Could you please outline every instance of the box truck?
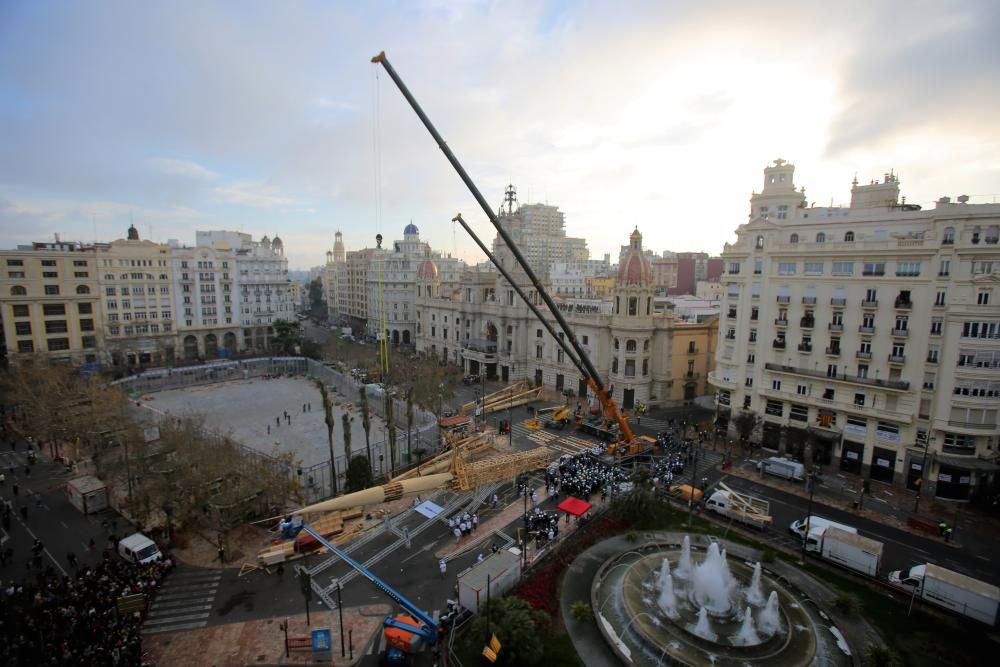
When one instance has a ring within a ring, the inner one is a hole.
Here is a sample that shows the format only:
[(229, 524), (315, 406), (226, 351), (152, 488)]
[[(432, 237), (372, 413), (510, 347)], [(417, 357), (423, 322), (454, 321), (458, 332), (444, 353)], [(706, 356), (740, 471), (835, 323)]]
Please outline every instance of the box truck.
[(102, 510), (108, 507), (108, 493), (106, 485), (100, 480), (92, 476), (84, 476), (68, 481), (66, 485), (67, 496), (72, 505), (84, 514), (91, 514)]
[(758, 462), (758, 469), (765, 473), (793, 481), (802, 481), (805, 477), (805, 468), (803, 464), (783, 457), (771, 457)]
[(890, 583), (909, 589), (915, 597), (940, 607), (950, 610), (993, 627), (998, 623), (998, 608), (1000, 608), (1000, 588), (993, 585), (930, 563), (913, 566), (908, 570), (892, 571), (888, 576)]
[(811, 531), (818, 528), (824, 528), (834, 527), (852, 533), (857, 533), (857, 529), (851, 526), (833, 521), (816, 515), (812, 515), (808, 517), (794, 521), (789, 525), (789, 529), (792, 534), (797, 536), (801, 539), (806, 539), (807, 530)]
[(731, 519), (763, 530), (769, 527), (772, 521), (769, 510), (769, 502), (756, 497), (734, 491), (724, 484), (720, 483), (720, 488), (711, 494), (705, 505), (705, 509)]
[(811, 530), (806, 542), (806, 551), (816, 553), (823, 559), (859, 573), (873, 577), (877, 576), (883, 553), (883, 543), (833, 526), (816, 527)]
[(459, 600), (462, 607), (474, 613), (478, 613), (481, 605), (487, 602), (487, 584), (489, 587), (489, 596), (493, 599), (498, 599), (513, 587), (520, 578), (521, 562), (520, 555), (507, 550), (500, 550), (460, 574), (458, 578)]

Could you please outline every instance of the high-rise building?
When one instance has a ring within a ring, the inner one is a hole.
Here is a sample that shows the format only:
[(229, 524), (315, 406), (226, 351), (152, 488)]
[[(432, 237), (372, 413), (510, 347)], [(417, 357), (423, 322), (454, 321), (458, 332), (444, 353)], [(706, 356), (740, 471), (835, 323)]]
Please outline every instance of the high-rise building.
[[(586, 239), (566, 236), (564, 215), (557, 207), (544, 204), (528, 204), (518, 205), (515, 186), (510, 185), (506, 188), (504, 204), (500, 207), (498, 217), (500, 224), (517, 245), (533, 270), (540, 275), (548, 272), (553, 263), (571, 264), (590, 260)], [(496, 255), (500, 247), (505, 244), (499, 234), (493, 241), (493, 251)]]
[(721, 336), (712, 383), (716, 388), (720, 420), (736, 431), (736, 423), (752, 424), (742, 413), (760, 414), (762, 422), (750, 436), (765, 447), (834, 470), (951, 499), (995, 493), (1000, 449), (1000, 245), (1000, 204), (970, 204), (968, 197), (942, 198), (928, 211), (899, 199), (899, 179), (891, 173), (866, 185), (852, 184), (850, 207), (807, 207), (804, 192), (793, 185), (794, 166), (780, 159), (764, 169), (764, 188), (751, 196), (751, 220), (737, 229), (737, 242), (726, 246)]

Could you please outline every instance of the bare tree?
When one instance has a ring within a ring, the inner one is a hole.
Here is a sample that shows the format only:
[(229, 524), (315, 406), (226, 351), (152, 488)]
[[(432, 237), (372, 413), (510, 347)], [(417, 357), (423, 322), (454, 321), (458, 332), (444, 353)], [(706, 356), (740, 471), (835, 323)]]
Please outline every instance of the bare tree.
[(370, 470), (373, 464), (372, 459), (370, 441), (370, 437), (371, 423), (369, 406), (366, 388), (362, 383), (360, 394), (360, 405), (362, 416), (362, 425), (365, 433), (366, 445), (366, 452)]
[(408, 465), (412, 463), (411, 454), (411, 441), (414, 417), (413, 398), (413, 386), (408, 386), (406, 393), (406, 407), (407, 429), (407, 463)]
[(335, 497), (338, 493), (337, 486), (337, 478), (333, 439), (335, 420), (333, 413), (333, 405), (327, 388), (323, 382), (317, 379), (315, 382), (320, 392), (323, 405), (325, 422), (327, 429), (329, 454), (330, 458), (331, 495)]
[(396, 429), (394, 417), (394, 400), (389, 390), (386, 386), (384, 389), (385, 409), (385, 419), (387, 427), (387, 437), (389, 441), (390, 452), (389, 471), (389, 478), (394, 477), (394, 470), (395, 466), (397, 445), (396, 440)]

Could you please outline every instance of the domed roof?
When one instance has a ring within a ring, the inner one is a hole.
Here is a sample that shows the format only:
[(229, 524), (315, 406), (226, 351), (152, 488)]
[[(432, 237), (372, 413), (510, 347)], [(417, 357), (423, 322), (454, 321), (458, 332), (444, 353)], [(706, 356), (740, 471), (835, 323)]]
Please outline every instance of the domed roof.
[(281, 237), (275, 236), (273, 240), (272, 241), (272, 246), (277, 247), (282, 247), (283, 243), (280, 238)]
[(411, 223), (407, 225), (404, 229), (404, 234), (419, 234), (419, 230), (415, 224)]
[(439, 271), (435, 262), (430, 259), (425, 259), (419, 266), (417, 272), (418, 280), (437, 281), (439, 277)]
[(261, 244), (264, 245), (268, 245), (270, 244), (270, 240), (268, 236), (264, 235), (261, 240)]
[(652, 281), (652, 271), (648, 260), (645, 256), (642, 249), (642, 237), (637, 227), (630, 236), (630, 248), (620, 262), (618, 276), (618, 283), (622, 285), (650, 285)]

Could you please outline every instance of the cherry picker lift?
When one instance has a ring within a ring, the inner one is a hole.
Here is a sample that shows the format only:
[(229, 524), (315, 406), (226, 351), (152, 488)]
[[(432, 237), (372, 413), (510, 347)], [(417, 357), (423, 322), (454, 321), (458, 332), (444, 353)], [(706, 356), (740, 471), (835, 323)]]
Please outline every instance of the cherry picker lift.
[[(560, 336), (535, 303), (514, 280), (502, 264), (477, 236), (459, 214), (454, 218), (476, 243), (569, 358), (601, 405), (603, 422), (598, 429), (613, 439), (607, 451), (612, 455), (634, 455), (649, 451), (657, 444), (653, 438), (633, 434), (627, 418), (623, 415), (590, 359), (552, 299), (510, 235), (500, 223), (495, 213), (392, 66), (383, 52), (372, 58), (372, 63), (381, 64), (476, 200), (527, 276), (539, 297), (543, 300), (565, 337)], [(576, 416), (578, 426), (584, 426), (582, 414)]]

